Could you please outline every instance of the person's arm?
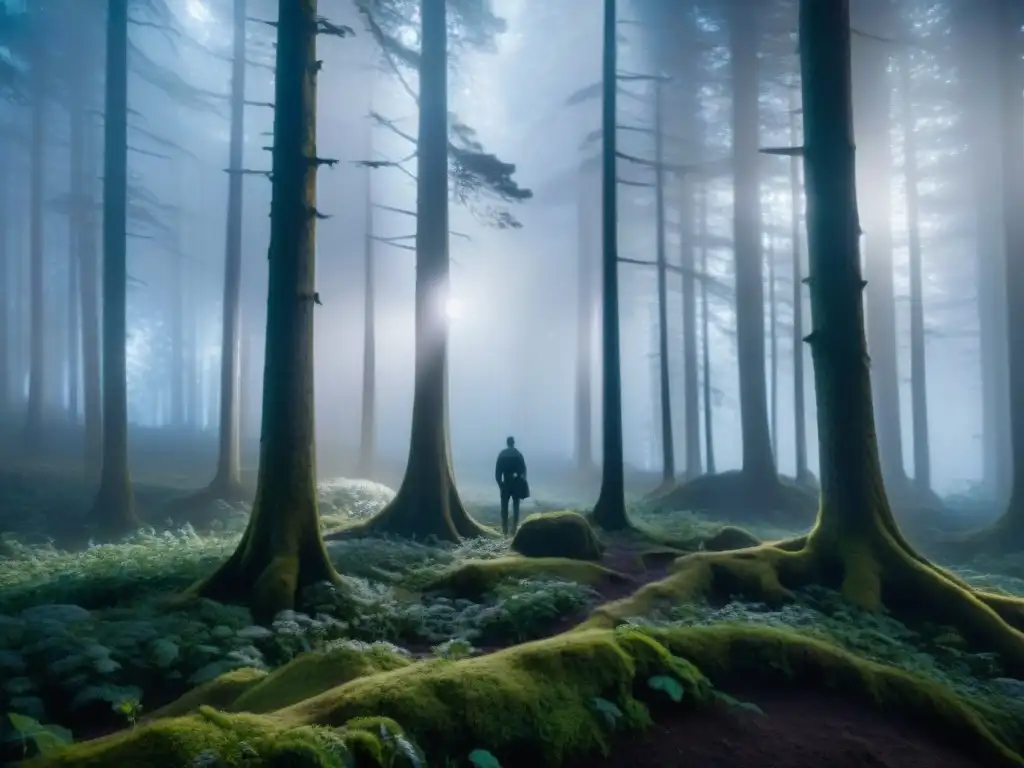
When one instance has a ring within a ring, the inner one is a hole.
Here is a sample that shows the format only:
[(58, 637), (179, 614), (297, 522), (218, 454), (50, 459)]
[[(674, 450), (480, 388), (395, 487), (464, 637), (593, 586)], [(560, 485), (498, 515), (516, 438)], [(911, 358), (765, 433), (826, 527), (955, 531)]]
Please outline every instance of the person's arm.
[(519, 471), (522, 478), (526, 480), (527, 474), (527, 469), (525, 460), (524, 456), (520, 452), (518, 459), (519, 467)]
[(503, 472), (502, 471), (502, 458), (499, 453), (495, 466), (495, 480), (498, 485), (501, 485)]

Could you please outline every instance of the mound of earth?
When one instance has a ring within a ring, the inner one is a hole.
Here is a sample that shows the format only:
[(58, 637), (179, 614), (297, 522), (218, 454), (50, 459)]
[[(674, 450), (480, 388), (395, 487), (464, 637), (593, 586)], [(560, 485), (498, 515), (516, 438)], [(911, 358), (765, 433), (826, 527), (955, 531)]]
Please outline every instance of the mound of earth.
[(723, 705), (684, 715), (666, 710), (650, 728), (617, 738), (608, 756), (571, 761), (566, 768), (618, 768), (686, 766), (705, 768), (904, 768), (979, 768), (984, 764), (954, 740), (944, 738), (940, 732), (881, 713), (839, 697), (813, 691), (759, 692), (741, 697), (761, 707), (763, 714), (736, 712)]

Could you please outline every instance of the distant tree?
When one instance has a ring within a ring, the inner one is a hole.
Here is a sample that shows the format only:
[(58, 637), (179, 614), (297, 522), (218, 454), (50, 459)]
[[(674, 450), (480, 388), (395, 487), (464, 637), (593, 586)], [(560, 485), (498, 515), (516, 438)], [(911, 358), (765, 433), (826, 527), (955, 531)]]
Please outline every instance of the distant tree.
[[(507, 211), (491, 207), (475, 208), (471, 203), (487, 194), (509, 202), (527, 199), (531, 192), (519, 188), (511, 178), (516, 168), (485, 152), (471, 129), (455, 121), (448, 112), (449, 13), (444, 0), (422, 0), (420, 11), (420, 51), (414, 51), (400, 44), (388, 30), (407, 23), (406, 16), (382, 2), (361, 5), (368, 24), (396, 75), (401, 77), (399, 62), (419, 69), (419, 93), (405, 89), (419, 104), (418, 136), (404, 136), (416, 146), (417, 173), (416, 242), (416, 362), (410, 446), (405, 475), (394, 500), (364, 525), (341, 534), (385, 533), (450, 541), (491, 533), (469, 516), (454, 484), (447, 419), (447, 304), (449, 293), (449, 196), (467, 204), (493, 226), (519, 226)], [(467, 38), (481, 44), (504, 27), (489, 11), (489, 3), (453, 3), (452, 14), (455, 44)], [(387, 119), (377, 115), (377, 121), (402, 135)], [(397, 164), (385, 162), (371, 164), (382, 166)]]
[(128, 430), (126, 352), (127, 330), (126, 324), (128, 169), (128, 10), (130, 0), (109, 0), (107, 21), (106, 88), (104, 120), (103, 226), (103, 295), (102, 316), (103, 418), (102, 467), (99, 488), (89, 516), (106, 533), (120, 533), (138, 526), (128, 464)]
[[(261, 444), (256, 496), (245, 533), (233, 555), (212, 576), (193, 587), (190, 593), (226, 602), (245, 602), (260, 620), (268, 621), (281, 610), (294, 608), (302, 590), (315, 583), (339, 581), (325, 550), (320, 528), (316, 490), (313, 373), (313, 313), (319, 298), (315, 284), (316, 170), (325, 160), (316, 156), (316, 35), (326, 27), (318, 18), (316, 0), (279, 0), (273, 130), (271, 227)], [(332, 25), (329, 33), (344, 35), (349, 31)]]
[(236, 500), (245, 497), (241, 482), (239, 407), (239, 384), (241, 307), (240, 298), (241, 287), (243, 223), (244, 125), (245, 105), (247, 0), (233, 0), (233, 46), (230, 109), (230, 138), (229, 145), (227, 223), (222, 311), (222, 331), (220, 365), (220, 394), (218, 452), (216, 475), (207, 490), (208, 497), (227, 500)]

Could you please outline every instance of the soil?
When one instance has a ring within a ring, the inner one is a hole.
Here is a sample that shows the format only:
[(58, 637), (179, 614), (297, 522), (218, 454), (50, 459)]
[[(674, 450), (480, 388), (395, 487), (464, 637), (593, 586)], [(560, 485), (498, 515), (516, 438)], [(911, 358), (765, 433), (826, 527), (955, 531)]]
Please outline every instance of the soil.
[(813, 691), (789, 691), (744, 695), (737, 698), (755, 703), (763, 709), (764, 715), (718, 706), (699, 713), (666, 710), (655, 715), (656, 724), (647, 730), (613, 740), (610, 755), (571, 762), (566, 768), (673, 768), (677, 766), (699, 766), (703, 768), (984, 768), (985, 764), (936, 732), (852, 701)]

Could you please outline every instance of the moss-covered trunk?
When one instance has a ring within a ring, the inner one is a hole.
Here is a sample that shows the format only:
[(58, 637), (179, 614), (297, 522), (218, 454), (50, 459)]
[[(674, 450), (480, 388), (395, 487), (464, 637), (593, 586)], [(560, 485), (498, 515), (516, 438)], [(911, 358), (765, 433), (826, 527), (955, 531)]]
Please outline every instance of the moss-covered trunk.
[(662, 459), (662, 481), (667, 486), (674, 483), (676, 471), (671, 398), (671, 384), (668, 333), (667, 247), (666, 238), (664, 148), (663, 82), (659, 80), (655, 84), (654, 129), (655, 157), (655, 210), (658, 333), (658, 382)]
[(865, 295), (868, 341), (877, 420), (878, 440), (886, 483), (893, 492), (902, 493), (908, 484), (904, 467), (897, 350), (897, 332), (893, 283), (892, 208), (891, 178), (892, 168), (890, 131), (891, 85), (889, 67), (893, 46), (886, 39), (896, 22), (891, 0), (863, 0), (854, 6), (856, 27), (867, 34), (858, 38), (853, 51), (854, 118), (858, 150), (859, 207), (864, 238), (864, 270), (868, 284)]
[(913, 430), (914, 486), (921, 495), (931, 492), (931, 479), (924, 316), (922, 253), (920, 225), (916, 128), (912, 99), (913, 94), (910, 56), (904, 55), (899, 63), (900, 75), (902, 118), (904, 134), (904, 169), (908, 234), (910, 305), (910, 359), (911, 407)]
[(415, 312), (415, 374), (410, 446), (404, 478), (394, 500), (357, 532), (387, 533), (420, 538), (433, 536), (442, 541), (458, 541), (464, 537), (482, 535), (487, 531), (469, 516), (456, 489), (451, 465), (446, 413), (446, 393), (448, 318), (445, 311), (449, 286), (448, 137), (447, 13), (444, 0), (423, 0), (421, 12), (421, 34), (417, 192)]
[[(368, 166), (365, 170), (366, 193), (365, 228), (363, 241), (364, 257), (364, 277), (363, 294), (364, 302), (363, 325), (363, 344), (359, 476), (366, 478), (373, 477), (376, 461), (376, 409), (375, 398), (376, 392), (375, 373), (376, 365), (375, 296), (376, 287), (374, 263), (374, 208), (372, 179), (373, 169)], [(368, 158), (373, 158), (372, 123), (369, 128), (369, 147)]]
[(716, 465), (714, 443), (713, 406), (712, 394), (713, 390), (710, 356), (710, 316), (709, 293), (707, 284), (709, 247), (707, 243), (708, 231), (708, 196), (706, 182), (700, 186), (698, 218), (699, 222), (700, 258), (701, 339), (702, 369), (702, 400), (703, 408), (706, 468), (709, 474), (716, 474)]
[(234, 0), (230, 133), (229, 149), (227, 223), (222, 312), (222, 329), (220, 367), (220, 398), (218, 456), (216, 474), (208, 490), (218, 498), (233, 499), (242, 497), (240, 457), (239, 408), (238, 396), (239, 378), (239, 335), (241, 319), (240, 293), (241, 285), (244, 150), (244, 130), (246, 63), (246, 0)]
[[(801, 243), (803, 233), (801, 229), (801, 210), (803, 202), (802, 186), (800, 176), (800, 158), (795, 155), (790, 158), (790, 231), (792, 254), (792, 294), (793, 316), (792, 329), (796, 478), (798, 482), (806, 482), (809, 478), (806, 431), (805, 381), (804, 376), (803, 317), (804, 313), (803, 290), (803, 257)], [(799, 101), (794, 90), (790, 103), (789, 129), (792, 146), (799, 146), (801, 138), (798, 128), (797, 112)]]
[(617, 9), (615, 0), (604, 0), (602, 55), (602, 193), (602, 355), (603, 359), (602, 378), (602, 477), (600, 494), (593, 512), (595, 524), (607, 530), (621, 530), (629, 526), (625, 508), (619, 301), (618, 292), (617, 166), (616, 139), (617, 117)]
[(770, 433), (766, 383), (764, 295), (761, 236), (759, 112), (758, 14), (747, 4), (733, 0), (729, 5), (729, 40), (731, 60), (734, 193), (733, 230), (735, 261), (736, 305), (736, 326), (742, 447), (742, 470), (748, 481), (756, 487), (778, 483)]
[(99, 489), (89, 516), (106, 533), (120, 533), (138, 526), (129, 472), (128, 443), (126, 344), (127, 340), (127, 240), (126, 236), (128, 163), (127, 123), (128, 117), (128, 0), (109, 0), (107, 22), (106, 85), (104, 127), (103, 220), (103, 302), (102, 323), (103, 419), (102, 468)]
[(271, 218), (262, 431), (257, 490), (248, 526), (234, 554), (214, 575), (194, 588), (194, 592), (214, 599), (247, 603), (260, 620), (268, 620), (281, 610), (294, 608), (303, 588), (318, 582), (338, 580), (329, 561), (320, 531), (316, 487), (314, 415), (313, 338), (315, 297), (316, 141), (316, 0), (280, 0), (277, 36)]
[[(31, 60), (31, 102), (29, 208), (29, 238), (30, 260), (29, 293), (30, 312), (29, 323), (29, 384), (24, 436), (26, 448), (37, 449), (42, 439), (43, 423), (46, 332), (45, 328), (44, 241), (44, 213), (46, 146), (48, 67), (46, 45), (38, 44)], [(31, 12), (39, 17), (33, 24), (43, 24), (44, 11), (37, 8)]]
[(581, 161), (579, 173), (579, 190), (577, 196), (577, 294), (575, 384), (575, 456), (577, 468), (582, 475), (590, 474), (594, 467), (593, 444), (593, 415), (592, 410), (593, 366), (594, 278), (592, 200), (594, 179), (587, 167), (586, 161)]

